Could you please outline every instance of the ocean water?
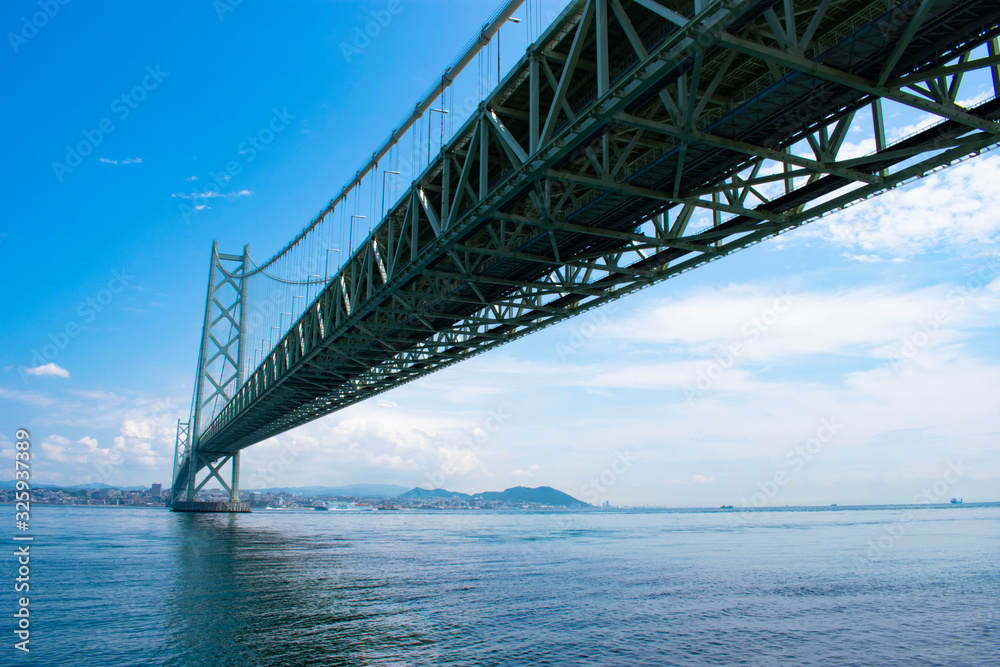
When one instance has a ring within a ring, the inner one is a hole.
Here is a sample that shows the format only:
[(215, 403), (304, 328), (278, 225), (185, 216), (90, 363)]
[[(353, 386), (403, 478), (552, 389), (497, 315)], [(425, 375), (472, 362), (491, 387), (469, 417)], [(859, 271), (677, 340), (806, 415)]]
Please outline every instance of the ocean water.
[[(495, 512), (396, 511), (362, 512), (264, 511), (240, 515), (181, 514), (150, 508), (32, 507), (30, 655), (14, 650), (14, 620), (8, 613), (0, 665), (142, 665), (213, 666), (243, 665), (1000, 665), (1000, 504), (919, 508), (841, 508), (753, 512), (689, 511)], [(13, 587), (5, 582), (4, 609), (15, 610)], [(13, 581), (16, 564), (8, 556), (3, 573)]]

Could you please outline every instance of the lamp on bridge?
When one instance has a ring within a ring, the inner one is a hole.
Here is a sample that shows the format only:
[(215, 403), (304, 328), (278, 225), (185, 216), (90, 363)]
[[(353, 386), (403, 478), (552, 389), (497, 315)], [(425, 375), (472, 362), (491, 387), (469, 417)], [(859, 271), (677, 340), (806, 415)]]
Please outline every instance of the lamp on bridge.
[[(497, 39), (498, 43), (497, 54), (497, 85), (499, 86), (501, 79), (501, 62), (500, 58), (501, 54), (501, 28), (497, 28)], [(521, 19), (513, 17), (509, 17), (507, 21), (517, 24), (521, 23)]]
[[(430, 108), (428, 115), (428, 165), (430, 164), (431, 158), (431, 117), (430, 112), (438, 113), (443, 115), (448, 115), (449, 111), (445, 109), (436, 109)], [(441, 148), (443, 148), (444, 130), (444, 120), (442, 116), (441, 121)]]
[(349, 253), (353, 252), (353, 235), (354, 219), (366, 219), (366, 216), (362, 215), (352, 215), (351, 218), (349, 240)]
[[(310, 303), (309, 294), (310, 296), (310, 288), (312, 284), (318, 284), (320, 276), (317, 274), (309, 274), (307, 277), (307, 292), (305, 296), (305, 303)], [(294, 303), (294, 298), (302, 298), (300, 297), (293, 297), (293, 305)], [(316, 281), (312, 281), (311, 278), (316, 278)], [(304, 304), (303, 309), (304, 311), (305, 306)], [(294, 305), (293, 310), (294, 312)]]
[(384, 218), (385, 202), (386, 176), (390, 174), (395, 175), (400, 175), (400, 171), (388, 170), (383, 171), (383, 187), (382, 191), (380, 216), (380, 220)]
[(324, 276), (325, 281), (329, 281), (328, 263), (329, 259), (329, 253), (334, 252), (340, 252), (339, 249), (327, 249), (326, 252), (325, 273)]

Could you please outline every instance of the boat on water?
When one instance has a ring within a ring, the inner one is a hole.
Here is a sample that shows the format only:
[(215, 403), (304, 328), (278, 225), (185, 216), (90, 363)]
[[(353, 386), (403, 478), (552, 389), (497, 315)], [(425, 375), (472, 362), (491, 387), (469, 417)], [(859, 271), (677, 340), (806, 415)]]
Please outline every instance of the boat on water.
[(317, 501), (311, 506), (315, 510), (326, 511), (330, 508), (327, 503), (323, 501)]
[(951, 504), (961, 504), (963, 503), (963, 499), (960, 499), (952, 498), (950, 501)]
[(721, 509), (734, 509), (734, 506), (732, 505), (723, 505), (722, 504)]

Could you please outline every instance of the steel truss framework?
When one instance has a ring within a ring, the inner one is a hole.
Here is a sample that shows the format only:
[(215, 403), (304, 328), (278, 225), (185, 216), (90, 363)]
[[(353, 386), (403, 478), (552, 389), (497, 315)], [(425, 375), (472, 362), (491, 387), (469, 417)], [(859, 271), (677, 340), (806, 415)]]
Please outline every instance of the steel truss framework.
[[(239, 501), (239, 452), (220, 456), (207, 451), (200, 445), (200, 438), (206, 418), (205, 411), (216, 411), (231, 400), (241, 384), (245, 350), (242, 342), (244, 338), (243, 314), (246, 310), (246, 278), (250, 260), (247, 246), (243, 255), (220, 254), (216, 242), (212, 248), (205, 316), (190, 422), (178, 422), (175, 451), (172, 500), (193, 500), (198, 491), (212, 478), (217, 479), (230, 496), (231, 502)], [(227, 463), (231, 463), (231, 483), (226, 483), (219, 470)], [(198, 470), (206, 466), (210, 472), (199, 484), (196, 478)]]
[[(1000, 5), (993, 0), (757, 0), (701, 2), (686, 5), (645, 0), (581, 0), (568, 7), (456, 135), (201, 434), (200, 447), (217, 455), (230, 454), (254, 443), (647, 286), (679, 274), (994, 147), (1000, 140), (1000, 61), (997, 40)], [(934, 115), (938, 122), (891, 144), (882, 108), (884, 99)], [(994, 97), (968, 108), (958, 103), (961, 80), (972, 71), (991, 72)], [(877, 145), (869, 156), (843, 153), (849, 127), (870, 118)]]

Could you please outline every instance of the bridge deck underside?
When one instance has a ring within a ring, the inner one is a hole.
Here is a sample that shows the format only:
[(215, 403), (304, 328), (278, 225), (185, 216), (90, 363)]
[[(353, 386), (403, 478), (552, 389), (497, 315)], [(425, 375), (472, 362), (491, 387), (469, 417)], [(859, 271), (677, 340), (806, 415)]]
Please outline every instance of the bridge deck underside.
[[(954, 120), (944, 111), (941, 122), (859, 161), (838, 163), (835, 152), (821, 154), (846, 128), (854, 114), (880, 98), (899, 99), (901, 85), (890, 85), (913, 72), (937, 70), (995, 36), (1000, 5), (988, 0), (929, 0), (925, 2), (746, 2), (683, 27), (631, 0), (593, 0), (574, 4), (536, 45), (535, 59), (528, 55), (433, 163), (200, 438), (199, 450), (213, 455), (232, 452), (513, 339), (816, 218), (827, 210), (880, 192), (995, 143), (1000, 104), (994, 98), (968, 110), (932, 100), (915, 105), (956, 111)], [(782, 174), (746, 174), (805, 139), (818, 146), (815, 160), (786, 161)], [(759, 193), (769, 183), (780, 183), (789, 170), (799, 182), (768, 198)], [(783, 63), (752, 55), (757, 48), (787, 56)], [(608, 12), (603, 34), (597, 25), (601, 10)]]

